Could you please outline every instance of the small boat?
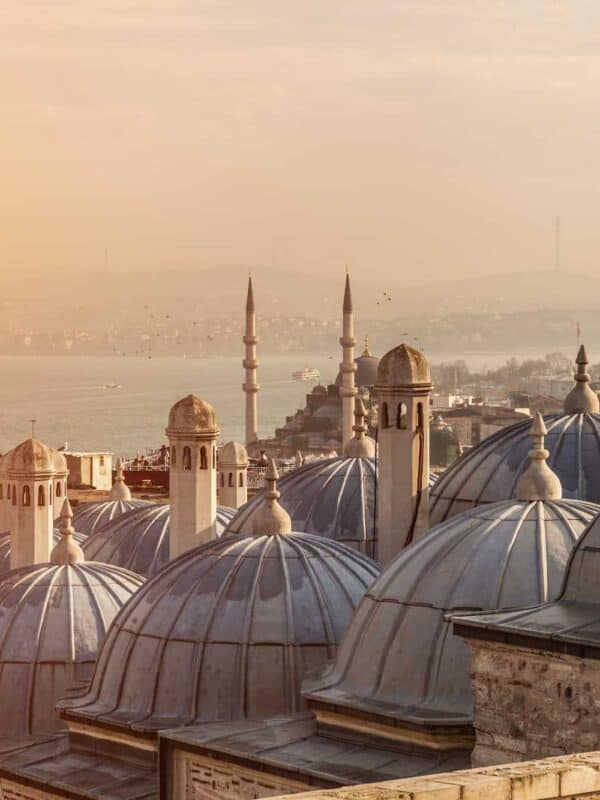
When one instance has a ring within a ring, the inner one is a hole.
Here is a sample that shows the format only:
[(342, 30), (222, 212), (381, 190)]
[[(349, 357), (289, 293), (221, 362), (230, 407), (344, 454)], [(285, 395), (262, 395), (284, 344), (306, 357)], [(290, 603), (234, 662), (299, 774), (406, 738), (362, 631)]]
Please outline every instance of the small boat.
[(122, 384), (112, 383), (109, 383), (105, 384), (104, 388), (107, 389), (117, 390), (122, 388)]
[(292, 373), (292, 378), (297, 381), (318, 381), (320, 377), (320, 373), (317, 369), (305, 367), (301, 370), (299, 370)]

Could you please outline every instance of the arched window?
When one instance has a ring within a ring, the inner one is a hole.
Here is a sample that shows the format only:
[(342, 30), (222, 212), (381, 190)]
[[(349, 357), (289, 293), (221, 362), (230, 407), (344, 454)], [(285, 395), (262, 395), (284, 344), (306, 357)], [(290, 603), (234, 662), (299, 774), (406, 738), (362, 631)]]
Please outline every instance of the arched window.
[(170, 466), (175, 468), (176, 464), (176, 447), (172, 445), (171, 450), (171, 462)]
[(388, 406), (385, 402), (382, 404), (381, 415), (381, 428), (388, 428), (389, 426), (388, 410)]
[(233, 487), (234, 485), (234, 477), (232, 472), (231, 471), (228, 475), (228, 485), (229, 487)]
[(192, 467), (191, 450), (189, 446), (185, 446), (183, 449), (183, 457), (182, 462), (183, 470), (187, 471), (191, 471)]
[(240, 473), (239, 476), (239, 487), (242, 488), (244, 487), (244, 477), (243, 473)]
[(31, 494), (29, 486), (25, 484), (22, 491), (22, 506), (27, 507), (31, 505)]
[(423, 405), (420, 401), (417, 405), (417, 431), (421, 431), (424, 427)]
[(397, 408), (397, 412), (396, 427), (399, 429), (407, 429), (407, 407), (405, 403), (399, 403)]
[(10, 500), (11, 498), (11, 486), (9, 483), (7, 486), (7, 500)]
[(45, 490), (43, 485), (38, 486), (38, 506), (42, 507), (46, 505)]
[(225, 485), (225, 474), (222, 472), (221, 471), (220, 478), (220, 483), (221, 487), (224, 487)]
[(62, 487), (60, 482), (59, 480), (56, 484), (56, 497), (58, 498), (62, 497)]
[(200, 469), (204, 470), (208, 469), (207, 453), (206, 448), (205, 446), (202, 446), (200, 452)]
[(14, 485), (12, 486), (11, 497), (11, 501), (13, 506), (17, 506), (17, 499), (16, 486)]
[(0, 484), (0, 500), (3, 500), (3, 484)]

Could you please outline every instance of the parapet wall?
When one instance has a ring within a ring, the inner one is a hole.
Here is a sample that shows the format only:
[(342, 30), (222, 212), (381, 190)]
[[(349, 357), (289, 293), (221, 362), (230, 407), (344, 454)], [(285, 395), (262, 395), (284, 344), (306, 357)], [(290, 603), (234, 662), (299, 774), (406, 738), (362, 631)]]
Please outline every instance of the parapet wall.
[(325, 790), (309, 792), (287, 796), (294, 800), (549, 800), (570, 799), (600, 800), (600, 752), (594, 752), (500, 766), (432, 775), (421, 778), (370, 784), (336, 790)]

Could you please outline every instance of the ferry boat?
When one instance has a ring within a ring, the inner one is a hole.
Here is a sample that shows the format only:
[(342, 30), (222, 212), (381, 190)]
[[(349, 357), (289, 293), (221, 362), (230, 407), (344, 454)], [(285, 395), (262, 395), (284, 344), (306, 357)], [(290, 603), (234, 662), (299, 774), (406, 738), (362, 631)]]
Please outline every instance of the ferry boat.
[(317, 369), (305, 367), (301, 370), (299, 370), (292, 373), (292, 378), (297, 381), (318, 381), (320, 378), (320, 373)]

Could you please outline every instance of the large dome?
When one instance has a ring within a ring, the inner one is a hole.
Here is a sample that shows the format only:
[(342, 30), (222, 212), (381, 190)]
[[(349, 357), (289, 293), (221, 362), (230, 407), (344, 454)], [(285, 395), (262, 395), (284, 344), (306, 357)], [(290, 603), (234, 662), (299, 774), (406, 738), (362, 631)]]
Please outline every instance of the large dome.
[(470, 720), (472, 709), (469, 652), (465, 641), (452, 635), (451, 624), (444, 619), (446, 614), (531, 605), (555, 598), (560, 591), (564, 571), (575, 541), (598, 512), (598, 506), (580, 501), (557, 500), (553, 501), (505, 501), (473, 510), (435, 527), (425, 536), (400, 553), (368, 591), (357, 610), (340, 647), (335, 664), (308, 688), (308, 696), (318, 701), (394, 718), (413, 724), (464, 724)]
[[(11, 541), (10, 532), (0, 533), (0, 578), (8, 574), (11, 569), (10, 561), (11, 553)], [(73, 537), (76, 543), (81, 546), (86, 537), (77, 531)], [(53, 532), (53, 544), (56, 545), (62, 538), (59, 530), (55, 528)]]
[[(445, 471), (430, 493), (430, 524), (436, 524), (477, 505), (512, 498), (519, 477), (527, 466), (530, 447), (529, 429), (532, 421), (526, 419), (502, 430), (485, 439), (482, 443), (462, 456)], [(600, 503), (600, 414), (592, 413), (567, 414), (556, 413), (544, 416), (547, 429), (546, 446), (550, 453), (548, 463), (560, 479), (564, 497)]]
[[(171, 510), (169, 504), (152, 504), (144, 508), (134, 510), (98, 529), (81, 545), (87, 560), (99, 561), (128, 569), (146, 577), (152, 577), (169, 562), (169, 537)], [(218, 506), (217, 511), (217, 537), (221, 534), (236, 513), (235, 509)]]
[(73, 511), (73, 522), (79, 534), (87, 536), (121, 516), (133, 510), (147, 507), (152, 504), (148, 501), (140, 500), (109, 500), (105, 501), (84, 503), (75, 507)]
[(60, 703), (69, 718), (92, 720), (145, 732), (198, 722), (258, 718), (295, 712), (301, 707), (300, 686), (303, 676), (331, 659), (356, 605), (379, 571), (376, 564), (348, 548), (325, 539), (304, 534), (282, 534), (252, 537), (224, 537), (181, 555), (141, 589), (113, 625), (105, 641), (92, 682), (85, 696)]
[(54, 707), (67, 687), (79, 682), (87, 682), (91, 677), (100, 644), (118, 611), (142, 585), (142, 579), (124, 570), (102, 564), (82, 563), (75, 565), (37, 565), (12, 571), (0, 581), (0, 707), (2, 711), (2, 736), (12, 739), (57, 729), (62, 726)]
[[(380, 361), (378, 357), (373, 356), (366, 348), (362, 355), (355, 359), (356, 368), (355, 379), (355, 385), (358, 387), (374, 387), (377, 381), (377, 372)], [(334, 384), (339, 387), (342, 385), (342, 376), (341, 371), (339, 371)]]

